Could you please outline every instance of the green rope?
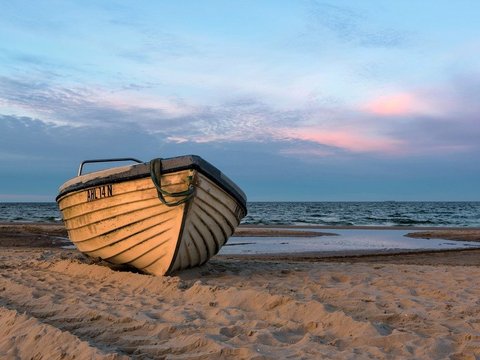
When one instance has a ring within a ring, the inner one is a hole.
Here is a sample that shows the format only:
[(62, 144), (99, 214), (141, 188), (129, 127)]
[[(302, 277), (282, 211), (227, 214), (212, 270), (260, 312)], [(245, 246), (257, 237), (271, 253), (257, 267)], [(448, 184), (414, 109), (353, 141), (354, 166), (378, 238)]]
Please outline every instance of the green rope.
[[(150, 175), (153, 182), (158, 192), (158, 195), (163, 204), (170, 207), (176, 206), (186, 202), (190, 200), (194, 193), (194, 187), (190, 183), (188, 189), (183, 191), (177, 192), (169, 192), (163, 189), (161, 183), (161, 169), (162, 167), (161, 158), (157, 158), (150, 161)], [(184, 197), (176, 201), (168, 202), (165, 198), (165, 196), (172, 197)]]

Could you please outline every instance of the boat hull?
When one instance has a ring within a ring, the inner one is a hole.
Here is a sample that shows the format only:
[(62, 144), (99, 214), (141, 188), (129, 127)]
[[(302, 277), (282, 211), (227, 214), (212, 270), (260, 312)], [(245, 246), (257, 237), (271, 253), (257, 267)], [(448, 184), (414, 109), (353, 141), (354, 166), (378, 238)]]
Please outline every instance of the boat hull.
[[(60, 195), (57, 200), (70, 239), (80, 251), (92, 257), (99, 258), (115, 264), (123, 264), (132, 266), (146, 273), (157, 275), (163, 275), (202, 264), (217, 253), (234, 231), (245, 214), (245, 209), (239, 201), (209, 177), (195, 169), (187, 169), (160, 175), (162, 188), (169, 193), (181, 192), (193, 187), (193, 195), (186, 201), (170, 207), (161, 198), (155, 185), (150, 176), (92, 186), (85, 186)], [(166, 195), (164, 199), (167, 203), (175, 200)]]

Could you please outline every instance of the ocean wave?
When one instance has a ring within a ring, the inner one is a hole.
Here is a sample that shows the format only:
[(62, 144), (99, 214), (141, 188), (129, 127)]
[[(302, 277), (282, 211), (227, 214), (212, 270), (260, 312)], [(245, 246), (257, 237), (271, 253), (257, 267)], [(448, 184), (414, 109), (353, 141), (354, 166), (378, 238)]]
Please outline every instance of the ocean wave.
[[(429, 226), (480, 227), (480, 202), (248, 202), (248, 215), (243, 219), (242, 224), (259, 225), (310, 225), (333, 226)], [(55, 202), (50, 203), (0, 203), (0, 221), (9, 222), (61, 222), (61, 215)]]

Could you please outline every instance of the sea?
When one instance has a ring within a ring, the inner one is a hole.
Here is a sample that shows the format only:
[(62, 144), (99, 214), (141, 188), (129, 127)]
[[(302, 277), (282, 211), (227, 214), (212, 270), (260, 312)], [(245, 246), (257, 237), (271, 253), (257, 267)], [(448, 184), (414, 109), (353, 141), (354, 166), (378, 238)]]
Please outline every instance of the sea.
[[(312, 225), (323, 226), (367, 226), (388, 227), (392, 226), (447, 227), (480, 227), (480, 202), (405, 202), (388, 201), (384, 202), (251, 202), (247, 203), (248, 215), (242, 220), (242, 224), (279, 226), (285, 225), (308, 226)], [(34, 202), (16, 203), (0, 202), (0, 222), (61, 222), (61, 216), (56, 203), (50, 202), (32, 203)]]

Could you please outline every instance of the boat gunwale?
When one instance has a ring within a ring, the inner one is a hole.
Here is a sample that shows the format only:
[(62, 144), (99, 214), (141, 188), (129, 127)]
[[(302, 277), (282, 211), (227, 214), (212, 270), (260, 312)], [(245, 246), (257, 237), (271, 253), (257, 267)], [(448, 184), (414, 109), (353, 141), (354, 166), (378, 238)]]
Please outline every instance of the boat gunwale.
[[(240, 188), (221, 171), (207, 161), (196, 155), (185, 155), (180, 157), (166, 158), (162, 159), (162, 173), (169, 174), (186, 170), (196, 170), (211, 180), (236, 200), (237, 203), (241, 206), (245, 216), (247, 213), (246, 200), (246, 195)], [(56, 198), (57, 202), (70, 193), (93, 187), (130, 181), (150, 177), (149, 161), (141, 164), (129, 166), (123, 171), (102, 177), (102, 173), (113, 168), (98, 171), (75, 177), (68, 181), (79, 178), (77, 182), (64, 188), (61, 187), (59, 193)], [(82, 182), (80, 178), (85, 178), (92, 175), (97, 173), (98, 177)]]

